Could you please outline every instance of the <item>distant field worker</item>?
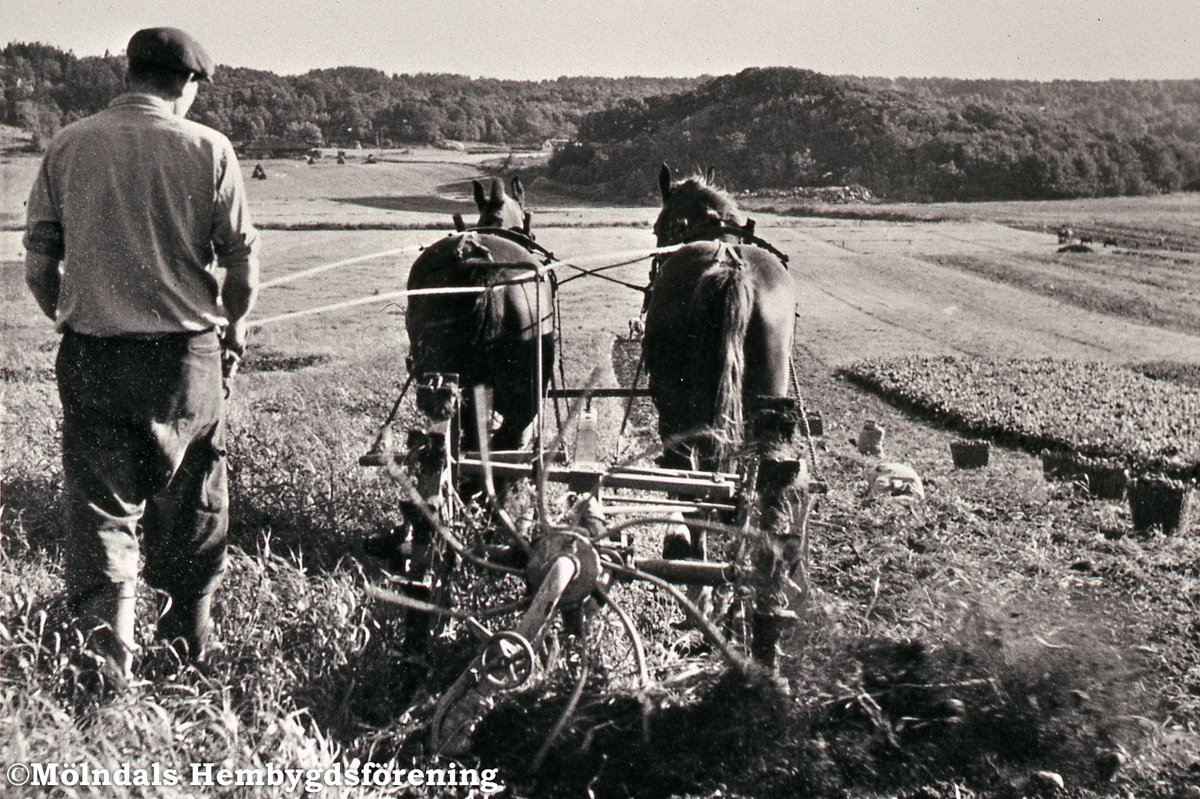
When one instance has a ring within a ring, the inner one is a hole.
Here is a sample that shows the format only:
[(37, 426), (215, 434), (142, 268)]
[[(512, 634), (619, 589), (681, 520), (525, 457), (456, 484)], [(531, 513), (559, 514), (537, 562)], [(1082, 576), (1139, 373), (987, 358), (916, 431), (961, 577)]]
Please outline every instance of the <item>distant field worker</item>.
[[(107, 674), (120, 683), (132, 677), (140, 522), (147, 584), (168, 592), (172, 600), (156, 629), (184, 658), (202, 658), (210, 637), (212, 594), (225, 570), (228, 521), (223, 376), (244, 352), (247, 315), (254, 304), (258, 283), (258, 234), (251, 222), (238, 163), (229, 140), (217, 131), (185, 119), (202, 81), (212, 80), (213, 60), (191, 36), (172, 27), (140, 30), (128, 41), (127, 91), (101, 112), (63, 128), (50, 143), (29, 197), (25, 238), (27, 285), (62, 336), (55, 367), (63, 411), (62, 439), (67, 536), (66, 579), (70, 604), (91, 633), (91, 649), (102, 657)], [(214, 265), (225, 273), (219, 283)]]

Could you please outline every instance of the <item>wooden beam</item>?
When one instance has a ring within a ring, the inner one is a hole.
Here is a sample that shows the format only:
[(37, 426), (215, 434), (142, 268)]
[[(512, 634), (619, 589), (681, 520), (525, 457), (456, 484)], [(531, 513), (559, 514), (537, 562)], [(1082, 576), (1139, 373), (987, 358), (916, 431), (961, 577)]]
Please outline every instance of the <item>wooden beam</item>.
[[(545, 478), (550, 482), (568, 483), (598, 479), (603, 487), (656, 491), (713, 499), (733, 499), (738, 493), (739, 485), (734, 474), (731, 482), (724, 473), (683, 472), (676, 470), (647, 470), (643, 471), (615, 470), (603, 472), (592, 469), (577, 469), (551, 466), (546, 469)], [(535, 470), (532, 464), (493, 462), (492, 467), (495, 477), (506, 479), (534, 478)], [(483, 465), (480, 460), (464, 458), (459, 461), (460, 471), (465, 474), (483, 475)]]
[(566, 388), (550, 389), (547, 393), (548, 398), (572, 399), (581, 397), (602, 398), (626, 398), (631, 395), (637, 397), (651, 397), (649, 388), (640, 388), (634, 389), (618, 387), (602, 387), (590, 389), (570, 389)]

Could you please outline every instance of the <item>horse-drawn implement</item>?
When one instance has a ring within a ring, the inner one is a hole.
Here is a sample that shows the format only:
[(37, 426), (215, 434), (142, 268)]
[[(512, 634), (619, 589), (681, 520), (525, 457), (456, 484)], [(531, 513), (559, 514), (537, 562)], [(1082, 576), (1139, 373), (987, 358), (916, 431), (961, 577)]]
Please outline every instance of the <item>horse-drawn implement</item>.
[[(400, 396), (415, 382), (417, 406), (433, 424), (410, 433), (403, 448), (393, 446), (390, 427), (399, 399), (362, 464), (383, 467), (401, 487), (405, 534), (393, 542), (397, 575), (371, 595), (407, 610), (406, 645), (419, 650), (442, 619), (457, 618), (480, 642), (475, 658), (439, 699), (430, 730), (434, 751), (458, 752), (468, 747), (473, 729), (499, 694), (528, 688), (559, 654), (558, 637), (573, 643), (576, 685), (558, 726), (550, 732), (539, 761), (578, 702), (591, 670), (585, 644), (611, 613), (628, 640), (624, 658), (640, 691), (652, 684), (642, 638), (613, 589), (617, 583), (648, 582), (675, 599), (690, 625), (736, 670), (772, 672), (779, 633), (794, 617), (786, 595), (805, 594), (809, 496), (824, 487), (813, 478), (801, 446), (810, 418), (789, 394), (794, 294), (780, 258), (724, 207), (696, 181), (672, 185), (664, 168), (655, 280), (647, 307), (645, 357), (650, 387), (595, 387), (596, 372), (583, 388), (548, 388), (556, 339), (553, 321), (554, 258), (533, 242), (519, 204), (494, 182), (490, 195), (476, 182), (480, 226), (462, 230), (424, 251), (409, 275), (410, 378)], [(599, 398), (650, 395), (658, 406), (665, 453), (654, 466), (601, 464), (586, 406)], [(452, 606), (453, 585), (467, 570), (522, 580), (524, 591), (513, 601), (471, 611)], [(572, 399), (571, 411), (552, 439), (545, 432), (548, 402)], [(525, 512), (510, 513), (502, 486), (534, 486)], [(724, 607), (713, 615), (697, 605), (701, 587), (714, 589)], [(668, 528), (661, 557), (647, 551), (646, 532)], [(578, 429), (570, 460), (562, 441), (569, 429)], [(516, 618), (501, 630), (484, 626), (490, 618)], [(532, 445), (521, 449), (522, 431), (533, 425)]]

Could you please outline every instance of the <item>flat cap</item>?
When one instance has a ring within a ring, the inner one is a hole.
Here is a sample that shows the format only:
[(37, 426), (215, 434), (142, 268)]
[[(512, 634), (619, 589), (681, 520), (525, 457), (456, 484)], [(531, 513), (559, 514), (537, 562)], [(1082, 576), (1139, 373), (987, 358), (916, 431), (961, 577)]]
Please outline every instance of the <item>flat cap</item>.
[(127, 46), (126, 54), (130, 64), (150, 65), (182, 72), (194, 73), (197, 79), (211, 81), (214, 68), (213, 60), (196, 40), (184, 31), (168, 27), (141, 29), (132, 36)]

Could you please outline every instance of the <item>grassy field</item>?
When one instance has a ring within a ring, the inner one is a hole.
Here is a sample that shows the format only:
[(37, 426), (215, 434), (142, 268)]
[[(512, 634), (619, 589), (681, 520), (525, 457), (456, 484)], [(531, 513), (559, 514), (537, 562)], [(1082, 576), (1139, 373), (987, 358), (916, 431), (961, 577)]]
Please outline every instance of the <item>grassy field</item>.
[[(813, 596), (784, 645), (783, 672), (794, 690), (790, 698), (733, 678), (681, 628), (679, 610), (658, 592), (633, 585), (616, 588), (646, 641), (653, 688), (634, 690), (609, 638), (589, 650), (597, 668), (575, 715), (536, 773), (530, 763), (568, 700), (570, 673), (558, 668), (535, 691), (506, 698), (485, 719), (461, 765), (495, 769), (510, 796), (682, 796), (1015, 797), (1056, 790), (1056, 796), (1192, 798), (1200, 766), (1200, 537), (1133, 536), (1125, 503), (1093, 499), (1075, 483), (1046, 483), (1035, 455), (995, 445), (988, 469), (956, 470), (947, 450), (957, 434), (859, 390), (818, 359), (800, 358), (797, 379), (806, 401), (826, 418), (816, 466), (831, 487), (814, 514)], [(404, 659), (402, 618), (364, 594), (387, 564), (362, 554), (362, 540), (399, 522), (396, 487), (358, 464), (404, 377), (403, 305), (383, 302), (268, 324), (256, 332), (230, 406), (234, 557), (216, 616), (222, 649), (206, 670), (174, 670), (163, 647), (148, 639), (158, 598), (144, 592), (142, 686), (115, 699), (89, 692), (78, 674), (59, 594), (64, 535), (57, 518), (59, 408), (52, 375), (56, 338), (21, 284), (18, 234), (0, 234), (4, 344), (3, 565), (0, 571), (0, 761), (173, 767), (188, 776), (193, 762), (236, 768), (318, 769), (369, 761), (405, 768), (434, 765), (424, 740), (434, 700), (462, 669), (475, 643), (454, 624), (423, 663)], [(264, 278), (270, 280), (338, 261), (393, 252), (263, 290), (258, 320), (402, 288), (415, 247), (437, 238), (451, 211), (465, 209), (470, 163), (387, 163), (267, 163), (269, 180), (250, 183), (259, 219), (273, 228), (308, 222), (363, 222), (390, 230), (264, 230)], [(628, 373), (627, 321), (640, 311), (641, 295), (617, 284), (580, 279), (562, 287), (565, 380), (575, 386), (598, 364), (609, 386)], [(566, 258), (648, 247), (653, 209), (591, 209), (545, 204), (538, 216), (539, 241)], [(868, 417), (887, 428), (886, 453), (915, 467), (924, 479), (928, 500), (914, 506), (866, 497), (866, 475), (876, 460), (858, 453), (852, 439)], [(653, 410), (640, 406), (632, 434), (616, 442), (622, 408), (612, 401), (599, 409), (605, 458), (646, 462), (654, 455)], [(916, 234), (938, 238), (938, 224), (878, 223), (866, 228), (851, 221), (813, 233), (848, 246), (907, 249)], [(1154, 233), (1170, 197), (1105, 210), (1116, 223)], [(3, 223), (18, 219), (29, 163), (3, 163)], [(133, 795), (275, 796), (270, 788), (151, 786)], [(1005, 209), (1055, 226), (1090, 206), (1055, 203)], [(514, 589), (463, 575), (467, 607)], [(609, 273), (637, 285), (645, 280), (645, 262)], [(419, 420), (407, 402), (395, 427), (401, 431)], [(979, 239), (955, 246), (973, 253), (993, 251)], [(964, 225), (961, 235), (982, 237), (991, 227)], [(1004, 250), (1002, 263), (1028, 263)]]

